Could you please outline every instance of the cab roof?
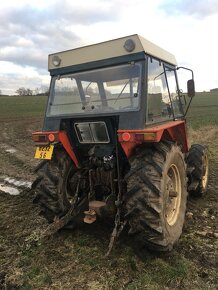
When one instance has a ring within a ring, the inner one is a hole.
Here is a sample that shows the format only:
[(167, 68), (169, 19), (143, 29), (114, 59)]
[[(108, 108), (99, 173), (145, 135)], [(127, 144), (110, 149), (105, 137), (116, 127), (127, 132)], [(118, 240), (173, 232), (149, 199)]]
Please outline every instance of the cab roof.
[[(50, 70), (73, 66), (82, 64), (104, 60), (117, 57), (126, 56), (133, 54), (140, 53), (144, 52), (146, 54), (166, 62), (173, 65), (177, 65), (175, 57), (170, 53), (151, 42), (147, 40), (138, 34), (127, 36), (120, 38), (107, 41), (95, 44), (77, 48), (52, 54), (48, 55), (48, 69)], [(54, 65), (54, 60), (60, 61), (60, 65)]]

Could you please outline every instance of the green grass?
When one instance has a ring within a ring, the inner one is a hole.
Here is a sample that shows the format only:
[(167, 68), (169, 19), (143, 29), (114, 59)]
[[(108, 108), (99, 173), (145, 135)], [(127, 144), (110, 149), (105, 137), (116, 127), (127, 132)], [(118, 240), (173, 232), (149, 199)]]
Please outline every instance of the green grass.
[[(128, 290), (138, 289), (142, 290), (147, 289), (151, 290), (166, 289), (188, 289), (190, 282), (195, 276), (195, 265), (179, 253), (173, 252), (166, 255), (154, 255), (151, 253), (141, 251), (143, 258), (138, 256), (127, 242), (123, 240), (121, 244), (115, 246), (109, 258), (103, 258), (107, 248), (106, 237), (103, 237), (103, 242), (94, 228), (95, 237), (84, 231), (68, 232), (60, 233), (49, 241), (39, 246), (33, 246), (25, 251), (19, 258), (23, 262), (18, 264), (18, 269), (17, 274), (13, 276), (16, 282), (21, 281), (21, 285), (26, 289), (42, 289), (60, 283), (62, 285), (75, 285), (75, 289), (88, 289), (93, 290), (106, 289), (130, 289)], [(81, 241), (85, 236), (86, 243), (81, 246)], [(58, 289), (58, 285), (56, 287), (50, 289)], [(56, 280), (59, 275), (60, 281)]]
[(204, 126), (211, 126), (218, 125), (218, 106), (204, 107), (193, 107), (195, 106), (191, 107), (187, 115), (187, 118), (188, 126), (191, 126), (193, 129), (197, 129)]
[(46, 106), (47, 98), (46, 96), (0, 96), (0, 119), (4, 120), (16, 118), (20, 118), (37, 117), (43, 116), (44, 112)]
[(194, 98), (193, 99), (192, 105), (195, 107), (198, 106), (214, 106), (214, 105), (218, 106), (218, 92), (197, 92)]
[(187, 115), (188, 126), (192, 127), (193, 129), (197, 129), (202, 127), (203, 126), (209, 126), (218, 125), (218, 93), (212, 92), (202, 92), (200, 93), (196, 93), (196, 96), (194, 97)]
[[(46, 106), (47, 98), (46, 96), (0, 96), (0, 119), (22, 118), (35, 117), (43, 117)], [(188, 125), (195, 129), (197, 129), (203, 126), (214, 125), (218, 124), (218, 92), (200, 92), (202, 93), (197, 93), (193, 100), (189, 110), (187, 116)]]

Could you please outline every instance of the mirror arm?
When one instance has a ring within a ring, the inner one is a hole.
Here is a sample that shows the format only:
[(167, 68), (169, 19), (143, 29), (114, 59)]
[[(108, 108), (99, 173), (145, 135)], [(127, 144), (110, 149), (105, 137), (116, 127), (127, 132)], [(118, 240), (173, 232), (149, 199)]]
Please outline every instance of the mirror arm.
[(176, 68), (177, 70), (182, 69), (184, 69), (190, 71), (192, 74), (192, 78), (194, 81), (194, 74), (193, 70), (190, 69), (182, 66), (180, 66)]
[[(177, 70), (182, 69), (190, 71), (192, 75), (193, 85), (194, 83), (194, 74), (193, 70), (190, 69), (182, 66), (180, 66), (175, 69)], [(186, 116), (192, 101), (194, 95), (192, 96), (191, 97), (191, 98), (185, 112), (184, 117)]]
[(191, 98), (188, 105), (184, 114), (184, 118), (185, 117), (188, 111), (191, 104), (193, 98), (191, 96)]

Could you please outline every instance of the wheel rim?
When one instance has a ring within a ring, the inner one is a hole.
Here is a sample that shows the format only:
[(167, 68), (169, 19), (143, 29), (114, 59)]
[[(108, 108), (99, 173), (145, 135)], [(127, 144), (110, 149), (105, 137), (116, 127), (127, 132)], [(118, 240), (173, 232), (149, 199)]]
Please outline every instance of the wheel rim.
[(204, 189), (206, 188), (208, 181), (208, 170), (209, 172), (208, 167), (209, 169), (208, 164), (208, 158), (207, 154), (205, 154), (203, 159), (203, 163), (204, 173), (202, 177), (202, 185)]
[(171, 164), (168, 171), (167, 176), (167, 184), (166, 189), (167, 195), (166, 200), (165, 215), (167, 223), (171, 226), (175, 224), (177, 220), (180, 211), (181, 197), (182, 190), (181, 187), (181, 181), (180, 174), (178, 168), (175, 164)]

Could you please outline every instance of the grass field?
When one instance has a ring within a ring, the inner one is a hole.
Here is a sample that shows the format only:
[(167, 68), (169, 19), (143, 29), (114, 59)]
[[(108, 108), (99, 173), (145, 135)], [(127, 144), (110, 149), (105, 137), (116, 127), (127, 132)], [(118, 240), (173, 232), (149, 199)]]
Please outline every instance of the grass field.
[[(47, 96), (0, 96), (0, 120), (5, 120), (17, 118), (25, 118), (36, 117), (43, 118), (47, 101)], [(189, 126), (195, 129), (197, 129), (202, 126), (209, 125), (214, 125), (218, 124), (218, 93), (210, 92), (204, 92), (200, 93), (196, 93), (196, 95), (193, 99), (192, 103), (187, 115), (187, 118)]]
[(200, 127), (208, 125), (212, 126), (214, 125), (218, 125), (218, 92), (203, 92), (201, 93), (196, 93), (196, 96), (194, 97), (187, 115), (188, 125), (193, 128), (196, 129), (200, 128)]
[(39, 118), (43, 116), (44, 114), (46, 104), (47, 100), (47, 97), (43, 96), (0, 96), (0, 120), (5, 120), (17, 118), (39, 117)]
[[(0, 192), (0, 289), (11, 290), (33, 290), (37, 289), (56, 290), (146, 290), (175, 290), (180, 289), (195, 290), (218, 289), (217, 263), (216, 254), (218, 248), (216, 232), (218, 232), (216, 219), (218, 212), (217, 206), (218, 186), (217, 178), (218, 164), (218, 94), (212, 93), (198, 93), (194, 99), (188, 115), (189, 133), (191, 142), (201, 142), (209, 146), (210, 156), (210, 181), (207, 195), (200, 199), (189, 199), (186, 220), (182, 236), (173, 251), (169, 253), (156, 254), (144, 249), (139, 249), (132, 239), (124, 231), (108, 259), (103, 256), (106, 252), (112, 227), (97, 222), (91, 226), (84, 224), (77, 231), (62, 230), (46, 241), (40, 242), (39, 236), (47, 224), (43, 218), (38, 216), (39, 209), (32, 202), (31, 192), (24, 190), (19, 196), (13, 196)], [(0, 175), (6, 175), (20, 179), (34, 180), (35, 176), (32, 170), (37, 162), (33, 159), (34, 151), (34, 145), (31, 140), (31, 132), (41, 128), (46, 101), (46, 97), (24, 97), (12, 96), (6, 97), (0, 96)], [(16, 149), (16, 153), (12, 154), (4, 151), (9, 147)]]

